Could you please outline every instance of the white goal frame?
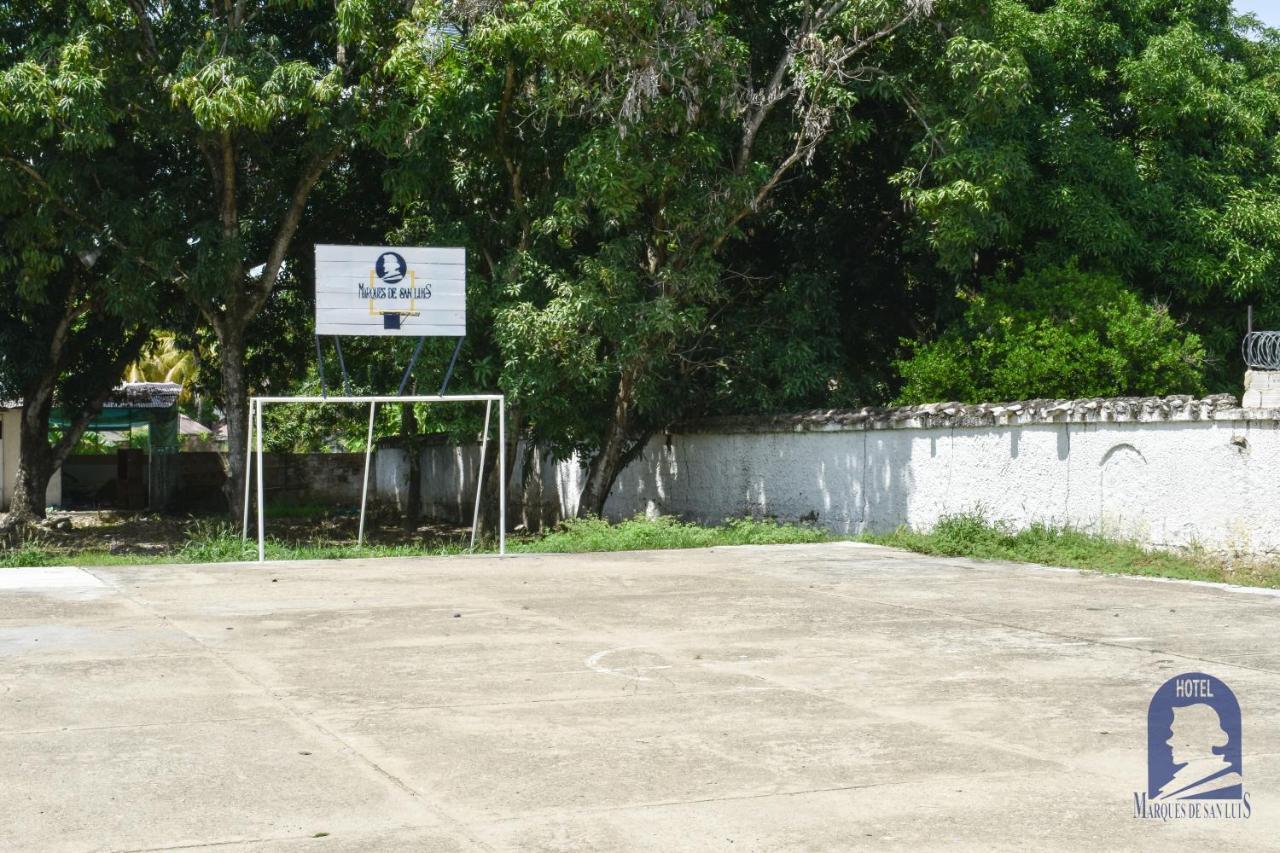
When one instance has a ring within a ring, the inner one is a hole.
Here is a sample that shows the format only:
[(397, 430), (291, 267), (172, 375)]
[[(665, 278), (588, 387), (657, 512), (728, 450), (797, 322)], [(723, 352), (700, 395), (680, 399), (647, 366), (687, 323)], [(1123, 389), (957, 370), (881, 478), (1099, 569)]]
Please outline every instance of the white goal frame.
[[(465, 394), (461, 395), (355, 396), (259, 396), (250, 398), (249, 425), (246, 446), (245, 486), (243, 510), (242, 542), (248, 539), (250, 485), (256, 437), (257, 473), (257, 539), (258, 561), (265, 562), (264, 497), (264, 463), (262, 413), (266, 405), (313, 404), (353, 404), (370, 406), (357, 545), (362, 545), (366, 514), (374, 423), (378, 404), (419, 403), (485, 402), (485, 416), (477, 478), (470, 546), (475, 545), (491, 414), (494, 402), (498, 410), (498, 464), (500, 473), (506, 470), (505, 413), (505, 396), (500, 394)], [(505, 555), (506, 499), (506, 476), (499, 476), (499, 555)]]

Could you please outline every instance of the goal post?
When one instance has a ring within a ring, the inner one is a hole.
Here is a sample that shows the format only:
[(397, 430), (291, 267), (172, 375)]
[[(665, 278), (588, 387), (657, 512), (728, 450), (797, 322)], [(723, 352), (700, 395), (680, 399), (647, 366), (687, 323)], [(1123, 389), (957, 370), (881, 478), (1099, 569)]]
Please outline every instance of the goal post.
[[(257, 396), (250, 399), (246, 456), (242, 540), (247, 541), (248, 534), (251, 481), (256, 480), (256, 509), (258, 562), (265, 562), (264, 469), (264, 442), (263, 411), (267, 405), (317, 405), (344, 404), (369, 406), (369, 421), (366, 439), (364, 468), (357, 545), (363, 544), (371, 464), (374, 426), (377, 408), (381, 404), (424, 403), (485, 403), (485, 418), (481, 442), (471, 534), (471, 547), (475, 545), (492, 408), (497, 403), (498, 438), (499, 502), (499, 555), (505, 555), (506, 487), (505, 396), (501, 394), (458, 394), (454, 395), (289, 396)], [(251, 475), (256, 453), (256, 479)]]
[[(376, 414), (379, 404), (428, 403), (486, 403), (471, 534), (472, 549), (476, 542), (490, 422), (494, 402), (498, 407), (499, 555), (505, 555), (506, 483), (505, 398), (501, 393), (446, 394), (466, 333), (466, 250), (461, 247), (422, 247), (315, 244), (315, 325), (317, 367), (322, 393), (318, 396), (255, 396), (250, 399), (246, 448), (242, 541), (248, 541), (250, 489), (256, 452), (258, 562), (265, 562), (263, 409), (269, 405), (369, 405), (357, 545), (363, 545)], [(382, 337), (418, 337), (418, 343), (401, 379), (397, 395), (351, 395), (341, 344), (341, 336)], [(434, 395), (403, 395), (427, 337), (452, 337), (457, 339), (440, 391)], [(327, 396), (320, 336), (333, 335), (345, 394)]]

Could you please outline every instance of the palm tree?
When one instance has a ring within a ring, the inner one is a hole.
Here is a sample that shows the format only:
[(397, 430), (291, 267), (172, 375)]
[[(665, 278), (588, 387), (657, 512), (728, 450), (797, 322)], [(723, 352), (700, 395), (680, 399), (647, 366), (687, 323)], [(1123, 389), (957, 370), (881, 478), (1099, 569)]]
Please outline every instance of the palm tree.
[(181, 384), (183, 388), (179, 399), (180, 403), (190, 403), (192, 395), (191, 387), (198, 371), (198, 360), (195, 353), (177, 347), (175, 336), (169, 333), (159, 333), (145, 346), (140, 357), (126, 368), (125, 379), (129, 382), (172, 382)]

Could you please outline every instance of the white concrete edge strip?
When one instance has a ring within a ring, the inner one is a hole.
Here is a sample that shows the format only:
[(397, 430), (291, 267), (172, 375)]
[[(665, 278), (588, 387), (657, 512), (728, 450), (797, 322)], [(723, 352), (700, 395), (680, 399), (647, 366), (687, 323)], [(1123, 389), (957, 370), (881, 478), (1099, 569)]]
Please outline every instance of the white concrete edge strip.
[(83, 569), (72, 566), (47, 566), (45, 567), (26, 567), (0, 568), (0, 590), (102, 588), (106, 586), (103, 581)]
[(1114, 575), (1118, 577), (1122, 577), (1135, 580), (1142, 580), (1165, 583), (1189, 585), (1231, 592), (1280, 598), (1280, 589), (1247, 586), (1220, 582), (1214, 582), (1195, 580), (1132, 575)]
[[(1256, 587), (1218, 582), (1140, 575), (1132, 575), (1069, 567), (1050, 566), (1041, 564), (1010, 561), (978, 561), (1004, 564), (1041, 571), (1097, 575), (1129, 581), (1142, 581), (1193, 586), (1229, 592), (1276, 598), (1280, 598), (1280, 589)], [(909, 554), (916, 553), (907, 550), (868, 543), (841, 540), (831, 543), (848, 547), (880, 549)], [(941, 559), (973, 559), (962, 557), (944, 557)]]

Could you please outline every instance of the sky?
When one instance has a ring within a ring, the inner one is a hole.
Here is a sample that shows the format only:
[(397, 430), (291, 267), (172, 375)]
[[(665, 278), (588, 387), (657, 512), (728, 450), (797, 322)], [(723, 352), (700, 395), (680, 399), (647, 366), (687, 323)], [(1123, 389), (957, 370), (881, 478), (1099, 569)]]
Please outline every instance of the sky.
[(1249, 12), (1254, 14), (1269, 26), (1280, 28), (1280, 0), (1235, 0), (1234, 7), (1240, 12)]

